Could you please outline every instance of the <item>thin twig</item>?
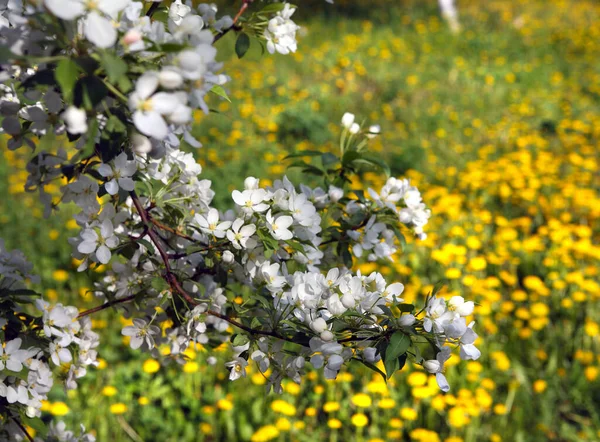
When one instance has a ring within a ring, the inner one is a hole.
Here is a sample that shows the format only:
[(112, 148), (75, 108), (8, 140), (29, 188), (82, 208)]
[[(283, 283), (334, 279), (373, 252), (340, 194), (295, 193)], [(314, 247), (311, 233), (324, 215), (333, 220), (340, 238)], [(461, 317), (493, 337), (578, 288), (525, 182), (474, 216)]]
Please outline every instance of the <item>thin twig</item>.
[[(180, 294), (189, 305), (197, 306), (200, 303), (192, 297), (182, 286), (177, 277), (172, 270), (169, 261), (169, 257), (153, 228), (154, 223), (146, 208), (144, 208), (135, 191), (131, 191), (130, 194), (135, 207), (144, 223), (148, 228), (147, 234), (154, 244), (165, 266), (166, 273), (164, 277), (172, 290)], [(205, 313), (219, 318), (251, 334), (269, 336), (290, 342), (297, 343), (292, 339), (273, 331), (258, 330), (248, 327), (233, 319), (225, 315), (208, 309)]]
[(142, 438), (139, 435), (128, 423), (122, 416), (117, 416), (117, 419), (119, 423), (122, 428), (133, 441), (138, 442), (144, 442)]
[(34, 440), (33, 438), (28, 432), (24, 426), (19, 420), (12, 416), (11, 417), (11, 418), (23, 433), (27, 438), (30, 442), (34, 442)]
[(137, 295), (131, 295), (124, 298), (117, 299), (106, 303), (88, 310), (82, 312), (78, 314), (77, 319), (84, 317), (89, 315), (106, 309), (114, 305), (120, 304), (134, 300)]
[(148, 17), (152, 17), (152, 16), (157, 9), (158, 9), (159, 5), (160, 2), (154, 2), (150, 7), (146, 13), (147, 18)]
[(148, 215), (149, 222), (150, 222), (160, 229), (168, 232), (185, 239), (191, 242), (198, 242), (193, 237), (189, 236), (178, 231), (169, 226), (165, 225), (159, 221), (153, 218)]
[[(321, 246), (329, 244), (336, 242), (340, 242), (348, 237), (347, 233), (345, 231), (338, 239), (332, 238), (319, 244), (319, 246)], [(363, 227), (367, 224), (370, 217), (367, 216), (359, 225), (351, 227), (349, 230), (355, 231), (358, 230)]]
[(231, 26), (215, 36), (213, 40), (213, 44), (219, 40), (230, 31), (233, 29), (240, 29), (240, 27), (235, 25), (237, 22), (248, 7), (254, 0), (243, 0), (243, 3), (238, 12), (234, 18)]

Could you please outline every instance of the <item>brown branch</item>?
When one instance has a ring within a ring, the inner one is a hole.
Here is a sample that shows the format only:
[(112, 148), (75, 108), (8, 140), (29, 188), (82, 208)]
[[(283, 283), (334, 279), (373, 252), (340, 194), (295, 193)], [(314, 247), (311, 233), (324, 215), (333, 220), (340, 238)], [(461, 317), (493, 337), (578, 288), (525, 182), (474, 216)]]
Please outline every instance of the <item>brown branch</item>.
[(153, 224), (160, 229), (168, 232), (185, 239), (191, 242), (198, 242), (194, 238), (180, 232), (173, 228), (169, 226), (165, 225), (159, 221), (151, 217), (146, 211), (149, 222)]
[[(169, 261), (169, 257), (152, 226), (155, 224), (147, 210), (142, 205), (135, 191), (131, 191), (130, 195), (137, 210), (144, 223), (148, 228), (147, 232), (158, 251), (165, 266), (166, 273), (164, 277), (172, 290), (180, 294), (188, 304), (195, 306), (199, 304), (182, 286), (177, 277), (172, 271)], [(219, 318), (249, 333), (259, 335), (269, 336), (290, 342), (297, 343), (292, 339), (273, 331), (258, 330), (246, 326), (232, 318), (217, 312), (208, 309), (205, 313)]]
[(28, 432), (22, 423), (16, 418), (12, 416), (11, 417), (11, 418), (19, 428), (21, 431), (27, 438), (30, 442), (34, 442), (34, 440), (33, 438)]
[(150, 7), (146, 13), (147, 18), (148, 17), (152, 17), (152, 16), (157, 9), (158, 9), (160, 2), (154, 2)]
[(137, 236), (133, 235), (128, 235), (131, 240), (135, 242), (136, 241), (138, 241), (144, 237), (147, 233), (147, 227), (144, 227), (144, 228), (141, 234)]
[(242, 28), (236, 25), (237, 22), (248, 7), (254, 0), (243, 0), (242, 6), (234, 18), (231, 26), (215, 36), (213, 40), (213, 44), (219, 40), (230, 31), (234, 29), (238, 30)]
[[(344, 232), (340, 237), (339, 239), (332, 238), (319, 244), (319, 246), (330, 244), (335, 242), (339, 242), (347, 238), (348, 236), (346, 232)], [(351, 227), (352, 228), (346, 229), (349, 230), (355, 231), (365, 226), (370, 218), (370, 216), (367, 216), (359, 225)]]
[(106, 303), (88, 310), (82, 312), (78, 314), (77, 319), (84, 317), (89, 315), (106, 309), (114, 305), (120, 304), (134, 300), (137, 295), (131, 295), (124, 298), (117, 299)]

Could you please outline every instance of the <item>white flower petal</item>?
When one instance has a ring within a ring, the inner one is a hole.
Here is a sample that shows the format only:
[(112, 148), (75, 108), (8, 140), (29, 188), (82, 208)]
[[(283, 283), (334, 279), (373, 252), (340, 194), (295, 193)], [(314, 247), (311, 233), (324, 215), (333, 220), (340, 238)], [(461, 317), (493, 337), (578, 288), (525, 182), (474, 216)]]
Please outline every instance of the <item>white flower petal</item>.
[(96, 252), (96, 257), (98, 258), (99, 262), (103, 264), (107, 264), (110, 261), (111, 255), (110, 249), (104, 245), (101, 245)]
[(83, 254), (88, 254), (94, 252), (96, 249), (97, 243), (95, 242), (87, 242), (87, 241), (79, 244), (77, 248), (78, 251)]
[(121, 11), (127, 7), (131, 2), (131, 0), (97, 0), (97, 6), (99, 10), (112, 17), (115, 17), (117, 13)]
[(113, 195), (117, 194), (118, 192), (119, 187), (116, 180), (114, 179), (113, 179), (106, 183), (105, 184), (105, 188), (108, 194)]
[(140, 99), (145, 100), (153, 94), (157, 88), (159, 83), (159, 79), (156, 72), (146, 72), (137, 80), (135, 90)]
[(159, 113), (164, 115), (172, 112), (181, 104), (176, 95), (164, 92), (160, 92), (153, 95), (151, 99), (152, 103), (152, 110)]
[(76, 0), (45, 0), (44, 3), (45, 5), (50, 11), (53, 14), (57, 17), (66, 20), (72, 20), (82, 15), (85, 11), (84, 7), (83, 2)]
[(84, 34), (88, 40), (96, 46), (102, 48), (107, 48), (112, 46), (116, 43), (117, 37), (117, 32), (111, 21), (101, 16), (95, 12), (91, 12), (87, 17), (84, 26)]
[(119, 187), (126, 191), (133, 191), (135, 187), (135, 183), (134, 183), (133, 179), (132, 179), (128, 177), (123, 177), (118, 180)]
[(164, 139), (168, 134), (168, 126), (162, 117), (157, 112), (149, 112), (147, 113), (138, 111), (134, 113), (133, 118), (134, 123), (137, 129), (142, 133), (160, 140)]

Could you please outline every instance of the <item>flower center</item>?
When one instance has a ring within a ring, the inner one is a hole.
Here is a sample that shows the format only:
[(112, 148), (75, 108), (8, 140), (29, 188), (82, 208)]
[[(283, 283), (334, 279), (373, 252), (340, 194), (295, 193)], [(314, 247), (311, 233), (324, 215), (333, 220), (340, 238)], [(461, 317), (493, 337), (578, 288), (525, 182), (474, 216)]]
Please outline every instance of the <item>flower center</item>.
[(141, 101), (138, 105), (138, 110), (146, 112), (149, 112), (153, 110), (153, 105), (151, 100), (149, 99), (147, 100)]
[(87, 0), (86, 5), (86, 7), (90, 10), (95, 10), (98, 8), (98, 4), (97, 0)]

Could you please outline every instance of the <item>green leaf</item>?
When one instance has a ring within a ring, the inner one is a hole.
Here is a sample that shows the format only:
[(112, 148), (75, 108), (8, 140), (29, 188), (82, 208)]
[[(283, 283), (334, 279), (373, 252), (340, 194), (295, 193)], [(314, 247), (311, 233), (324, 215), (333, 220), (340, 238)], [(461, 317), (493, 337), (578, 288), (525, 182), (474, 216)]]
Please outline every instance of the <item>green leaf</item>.
[(379, 373), (382, 377), (385, 382), (387, 379), (386, 374), (374, 364), (371, 363), (360, 359), (355, 359), (358, 360), (364, 365), (375, 372)]
[(247, 335), (243, 334), (236, 334), (232, 341), (232, 345), (238, 347), (238, 346), (242, 346), (249, 342), (249, 339)]
[(214, 85), (210, 90), (210, 92), (212, 92), (217, 95), (223, 98), (229, 102), (231, 103), (231, 101), (228, 96), (224, 89), (222, 87), (218, 85)]
[(56, 80), (54, 72), (54, 69), (44, 69), (38, 71), (33, 75), (21, 83), (21, 87), (24, 89), (28, 89), (35, 86), (40, 85), (56, 85)]
[(401, 312), (407, 313), (411, 313), (415, 310), (415, 306), (412, 304), (407, 304), (405, 303), (398, 305), (398, 307)]
[(354, 160), (358, 159), (362, 156), (361, 153), (351, 150), (345, 152), (342, 158), (342, 163), (345, 167), (346, 166), (350, 165)]
[(283, 10), (285, 6), (284, 3), (273, 3), (266, 6), (258, 12), (261, 14), (273, 14), (279, 12)]
[(7, 46), (2, 45), (1, 47), (0, 45), (0, 64), (8, 64), (10, 60), (13, 60), (17, 57), (12, 52)]
[(235, 46), (235, 51), (239, 59), (240, 59), (246, 54), (250, 47), (250, 40), (249, 36), (245, 33), (240, 33), (236, 41)]
[(378, 168), (382, 169), (388, 177), (390, 176), (391, 172), (389, 166), (382, 160), (377, 158), (369, 157), (370, 158), (362, 157), (364, 158), (359, 158), (354, 160), (353, 163), (367, 164), (367, 165)]
[(55, 72), (55, 78), (60, 87), (61, 91), (67, 102), (71, 101), (73, 94), (75, 85), (81, 72), (78, 64), (74, 61), (70, 59), (65, 59), (58, 62)]
[(295, 161), (287, 166), (288, 169), (297, 167), (304, 168), (310, 166), (309, 164), (302, 161)]
[(110, 52), (107, 51), (101, 54), (101, 62), (102, 66), (106, 72), (108, 79), (111, 83), (117, 83), (121, 77), (127, 74), (128, 70), (128, 65), (121, 58)]
[(79, 79), (75, 85), (74, 92), (74, 105), (78, 107), (83, 107), (87, 110), (91, 110), (103, 100), (108, 94), (108, 89), (101, 79), (96, 76), (86, 76), (86, 77)]
[(105, 128), (107, 132), (126, 133), (127, 129), (126, 125), (114, 114), (110, 116), (108, 120)]
[(289, 155), (284, 158), (284, 160), (300, 157), (307, 156), (318, 156), (323, 154), (324, 153), (320, 151), (310, 150), (303, 150), (305, 151), (300, 151)]
[(117, 85), (120, 91), (125, 94), (129, 92), (132, 88), (133, 87), (133, 83), (131, 81), (127, 76), (123, 75), (124, 76), (121, 76), (117, 82)]
[(384, 364), (387, 379), (390, 379), (395, 372), (399, 369), (399, 365), (398, 358), (390, 359), (389, 361), (386, 357)]
[(87, 156), (93, 153), (95, 149), (95, 144), (96, 134), (98, 130), (99, 126), (98, 119), (96, 118), (92, 118), (87, 133), (88, 137), (84, 146), (82, 150), (85, 154)]
[(169, 286), (167, 282), (161, 277), (156, 277), (151, 280), (151, 287), (155, 289), (156, 291), (160, 292), (169, 288)]
[(41, 296), (40, 294), (32, 290), (26, 289), (19, 289), (17, 290), (11, 290), (7, 293), (10, 295), (17, 296)]
[(322, 164), (325, 168), (331, 165), (338, 163), (339, 160), (337, 156), (331, 153), (327, 152), (328, 153), (324, 153), (321, 157)]
[(173, 53), (180, 52), (188, 47), (187, 45), (176, 43), (166, 43), (160, 45), (160, 51), (158, 52), (162, 52)]
[(386, 361), (394, 359), (398, 359), (398, 357), (406, 353), (411, 344), (411, 340), (409, 336), (400, 331), (396, 331), (391, 337), (390, 341), (386, 349), (386, 355), (385, 357)]
[(303, 170), (303, 172), (307, 174), (311, 174), (317, 176), (322, 176), (326, 173), (320, 169), (314, 166), (310, 165), (306, 165), (306, 166)]
[(365, 202), (365, 198), (364, 191), (360, 190), (354, 190), (353, 192), (357, 197), (360, 202)]

